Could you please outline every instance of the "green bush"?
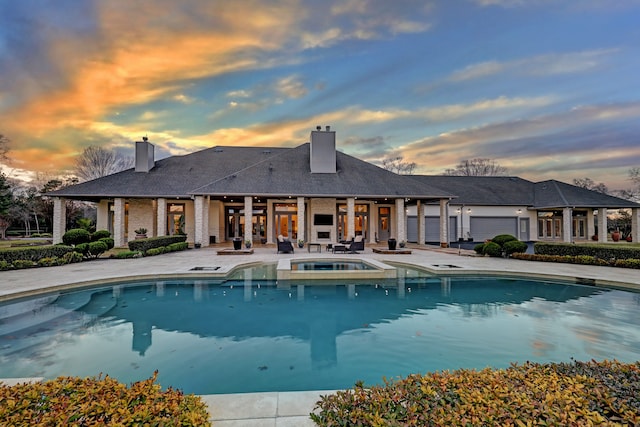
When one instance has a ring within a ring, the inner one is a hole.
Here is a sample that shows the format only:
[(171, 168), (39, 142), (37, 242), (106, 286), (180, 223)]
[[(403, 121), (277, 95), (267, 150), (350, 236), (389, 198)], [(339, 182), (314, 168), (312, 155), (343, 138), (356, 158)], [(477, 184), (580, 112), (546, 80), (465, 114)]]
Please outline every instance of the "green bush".
[(4, 260), (0, 260), (0, 271), (4, 271), (9, 270), (13, 268), (13, 265), (10, 263)]
[(160, 247), (167, 246), (173, 243), (186, 242), (186, 235), (175, 235), (173, 236), (162, 236), (143, 239), (139, 239), (133, 240), (128, 242), (128, 246), (131, 251), (138, 251), (144, 253), (148, 250), (154, 248)]
[(135, 258), (141, 256), (141, 253), (136, 251), (124, 251), (111, 255), (112, 258), (121, 259)]
[(73, 229), (69, 230), (63, 235), (62, 239), (64, 244), (74, 246), (83, 243), (87, 243), (91, 241), (91, 235), (88, 231), (84, 229), (79, 228), (77, 229)]
[(484, 249), (485, 243), (478, 243), (480, 244), (476, 244), (473, 249), (477, 254), (483, 255), (484, 253)]
[(508, 257), (514, 253), (523, 253), (527, 251), (528, 247), (527, 243), (517, 240), (512, 240), (504, 243), (502, 247)]
[(114, 248), (114, 239), (109, 237), (104, 237), (97, 240), (103, 242), (107, 245), (108, 249), (109, 250), (113, 248)]
[(187, 426), (211, 426), (205, 403), (199, 397), (192, 395), (184, 395), (181, 391), (170, 388), (164, 392), (156, 382), (157, 372), (150, 379), (133, 383), (129, 387), (109, 377), (87, 378), (60, 377), (55, 380), (40, 383), (20, 384), (13, 386), (0, 386), (0, 418), (2, 425), (13, 426), (160, 426), (168, 427)]
[(480, 371), (462, 369), (420, 375), (416, 374), (394, 381), (386, 381), (383, 386), (366, 387), (358, 382), (354, 388), (322, 396), (310, 416), (318, 426), (495, 426), (510, 425), (523, 426), (544, 425), (548, 426), (637, 425), (640, 420), (640, 362), (628, 364), (606, 361), (600, 362), (552, 364), (527, 363), (497, 370), (487, 368)]
[(484, 251), (483, 249), (484, 254), (488, 255), (492, 257), (502, 257), (502, 248), (496, 243), (492, 241), (488, 242), (484, 245)]
[(144, 255), (147, 256), (153, 256), (158, 255), (164, 253), (163, 247), (159, 247), (157, 248), (152, 248), (146, 251)]
[(94, 241), (100, 240), (104, 238), (109, 238), (111, 237), (111, 233), (107, 230), (98, 230), (91, 234), (91, 240)]
[(618, 244), (583, 244), (561, 243), (555, 243), (537, 242), (534, 246), (534, 253), (544, 255), (567, 255), (571, 256), (586, 255), (609, 260), (616, 259), (640, 259), (640, 248), (638, 245)]
[(176, 243), (172, 243), (166, 247), (167, 248), (169, 252), (180, 251), (188, 249), (188, 243), (186, 242), (180, 242)]
[(38, 266), (43, 267), (47, 267), (60, 265), (63, 263), (61, 259), (56, 257), (45, 257), (47, 258), (42, 258), (37, 262)]
[(89, 243), (82, 243), (75, 246), (74, 249), (75, 252), (81, 254), (84, 258), (88, 258), (89, 256)]
[(101, 241), (96, 241), (89, 243), (88, 247), (89, 257), (94, 258), (98, 258), (100, 255), (108, 250), (108, 246), (107, 245), (104, 241), (100, 240)]
[(13, 267), (17, 269), (23, 269), (35, 267), (37, 265), (34, 261), (28, 260), (14, 260), (12, 263)]
[(53, 257), (63, 257), (65, 254), (74, 250), (72, 247), (63, 245), (47, 245), (45, 246), (33, 246), (27, 247), (9, 248), (0, 250), (0, 261), (5, 261), (9, 263), (12, 263), (17, 260), (28, 260), (36, 262), (42, 258)]
[(81, 262), (83, 259), (83, 255), (74, 251), (72, 251), (63, 255), (62, 260), (64, 264), (67, 264)]
[(640, 269), (640, 259), (621, 259), (615, 261), (614, 266), (616, 267), (631, 268)]
[(510, 241), (515, 241), (519, 240), (514, 236), (509, 234), (500, 234), (502, 235), (497, 235), (491, 239), (491, 241), (497, 244), (501, 247), (504, 247), (504, 244)]

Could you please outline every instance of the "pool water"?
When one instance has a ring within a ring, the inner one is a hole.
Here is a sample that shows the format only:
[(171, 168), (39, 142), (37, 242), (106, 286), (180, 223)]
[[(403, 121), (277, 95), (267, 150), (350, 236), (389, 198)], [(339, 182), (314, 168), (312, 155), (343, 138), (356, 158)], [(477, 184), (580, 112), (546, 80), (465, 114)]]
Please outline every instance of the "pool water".
[(266, 269), (253, 268), (238, 272), (229, 280), (172, 280), (139, 282), (42, 296), (0, 305), (0, 377), (55, 377), (61, 375), (88, 376), (106, 374), (126, 383), (151, 377), (154, 370), (159, 370), (159, 383), (196, 394), (337, 389), (350, 387), (359, 380), (375, 385), (388, 378), (444, 369), (506, 367), (512, 362), (616, 359), (627, 362), (640, 360), (640, 294), (614, 290), (513, 278), (469, 278), (435, 277), (411, 270), (404, 271), (397, 283), (311, 285), (275, 283)]
[(335, 260), (331, 261), (291, 261), (291, 270), (306, 271), (314, 271), (318, 270), (325, 271), (336, 271), (345, 270), (349, 271), (360, 270), (374, 270), (376, 267), (361, 261), (342, 261)]

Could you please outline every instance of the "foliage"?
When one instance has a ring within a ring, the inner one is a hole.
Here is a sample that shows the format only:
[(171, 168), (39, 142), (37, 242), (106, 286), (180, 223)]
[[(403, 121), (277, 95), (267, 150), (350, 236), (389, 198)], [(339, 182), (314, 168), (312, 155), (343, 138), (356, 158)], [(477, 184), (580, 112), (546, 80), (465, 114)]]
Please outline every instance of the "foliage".
[(88, 245), (88, 249), (89, 249), (88, 253), (91, 258), (97, 258), (103, 253), (110, 249), (109, 248), (107, 244), (102, 240), (98, 240), (100, 241), (90, 242)]
[(417, 425), (452, 426), (499, 425), (525, 426), (536, 425), (600, 425), (604, 426), (623, 425), (638, 425), (640, 421), (640, 361), (633, 364), (606, 361), (598, 362), (585, 363), (540, 364), (528, 362), (522, 365), (513, 365), (505, 370), (486, 369), (479, 371), (465, 369), (431, 373), (423, 376), (416, 374), (393, 381), (386, 380), (383, 386), (366, 387), (359, 381), (354, 388), (321, 397), (310, 416), (320, 426), (356, 425), (365, 426), (394, 426)]
[(74, 247), (74, 251), (79, 254), (81, 254), (84, 258), (88, 258), (89, 256), (89, 243), (80, 243)]
[(601, 266), (608, 266), (624, 268), (640, 268), (640, 259), (605, 259), (587, 255), (579, 255), (575, 256), (571, 255), (556, 255), (536, 254), (514, 253), (511, 258), (517, 259), (533, 261), (566, 263)]
[(3, 260), (12, 263), (17, 260), (27, 260), (35, 262), (43, 258), (62, 257), (69, 252), (73, 251), (73, 247), (62, 245), (48, 245), (44, 246), (36, 246), (9, 248), (0, 250), (0, 260)]
[(168, 252), (180, 251), (188, 249), (188, 243), (186, 242), (176, 242), (178, 243), (173, 243), (167, 246), (166, 248)]
[(503, 249), (506, 255), (509, 256), (515, 253), (523, 253), (527, 251), (528, 247), (527, 243), (517, 240), (511, 240), (513, 241), (508, 241), (503, 245)]
[(516, 241), (518, 240), (515, 236), (508, 234), (499, 234), (501, 235), (497, 235), (490, 240), (502, 247), (503, 247), (506, 242), (512, 241)]
[(476, 244), (473, 249), (477, 254), (483, 255), (484, 253), (484, 247), (485, 243), (478, 243), (480, 244)]
[(114, 248), (115, 244), (114, 238), (106, 237), (105, 238), (101, 238), (97, 240), (104, 243), (107, 245), (107, 250)]
[(112, 150), (108, 150), (104, 148), (96, 146), (91, 146), (84, 149), (84, 150), (76, 160), (75, 173), (82, 181), (88, 181), (102, 177), (131, 168), (134, 162), (133, 158), (124, 156)]
[(65, 264), (81, 262), (83, 258), (82, 254), (80, 254), (74, 251), (71, 251), (63, 255), (62, 259), (64, 263)]
[(55, 380), (30, 384), (20, 384), (13, 386), (0, 386), (0, 417), (5, 425), (18, 426), (93, 426), (102, 425), (125, 426), (211, 426), (206, 406), (199, 396), (185, 395), (180, 391), (170, 388), (163, 392), (156, 382), (157, 372), (150, 379), (133, 383), (129, 387), (109, 377), (88, 378), (60, 377)]
[(10, 186), (4, 173), (0, 172), (0, 216), (5, 215), (8, 211), (8, 210), (11, 205), (13, 197)]
[(165, 253), (165, 247), (158, 247), (156, 248), (152, 248), (148, 250), (144, 253), (144, 256), (152, 256), (159, 255)]
[(502, 257), (502, 249), (500, 245), (492, 241), (485, 243), (483, 250), (483, 253), (492, 257)]
[(111, 258), (122, 259), (136, 258), (141, 256), (141, 253), (137, 251), (122, 251), (111, 255)]
[(484, 158), (473, 158), (475, 159), (461, 161), (455, 168), (445, 170), (444, 175), (461, 176), (502, 176), (506, 175), (508, 171), (506, 167), (501, 166), (492, 159)]
[(44, 257), (46, 258), (41, 258), (37, 263), (39, 267), (47, 267), (61, 265), (65, 262), (60, 258), (54, 257)]
[(142, 227), (135, 230), (134, 231), (136, 234), (141, 235), (145, 235), (147, 233), (147, 229), (143, 227)]
[(573, 185), (590, 190), (604, 194), (609, 194), (607, 186), (602, 182), (597, 184), (590, 178), (587, 177), (582, 179), (573, 179)]
[(545, 255), (564, 255), (573, 256), (586, 255), (607, 260), (618, 259), (636, 259), (640, 258), (640, 246), (628, 244), (579, 244), (579, 245), (568, 243), (553, 243), (537, 242), (534, 246), (534, 253)]
[(94, 228), (94, 224), (92, 219), (88, 218), (78, 218), (76, 221), (77, 227), (86, 230), (90, 233)]
[(13, 265), (10, 263), (4, 260), (0, 260), (0, 271), (4, 271), (9, 270), (13, 268)]
[(107, 230), (98, 230), (93, 233), (92, 232), (91, 239), (94, 241), (101, 240), (99, 239), (107, 238), (111, 237), (111, 233)]
[(28, 260), (24, 260), (20, 259), (18, 260), (14, 260), (12, 263), (13, 267), (17, 269), (23, 269), (35, 267), (37, 265), (34, 261)]
[(186, 242), (186, 235), (174, 235), (172, 236), (161, 236), (149, 238), (133, 240), (128, 242), (128, 246), (131, 251), (138, 251), (144, 253), (150, 249), (169, 245), (173, 243), (182, 242)]
[(74, 246), (83, 243), (87, 243), (91, 241), (91, 234), (86, 230), (81, 228), (72, 229), (65, 232), (62, 238), (64, 244)]

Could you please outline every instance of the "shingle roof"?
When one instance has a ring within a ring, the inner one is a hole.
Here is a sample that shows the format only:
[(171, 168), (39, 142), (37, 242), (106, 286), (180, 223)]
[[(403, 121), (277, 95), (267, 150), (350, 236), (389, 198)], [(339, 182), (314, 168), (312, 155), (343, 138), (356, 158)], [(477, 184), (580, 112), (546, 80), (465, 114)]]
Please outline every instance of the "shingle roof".
[(309, 163), (309, 142), (293, 148), (235, 147), (214, 147), (183, 156), (176, 156), (157, 161), (154, 168), (146, 174), (132, 169), (49, 193), (47, 195), (91, 200), (110, 197), (163, 197), (170, 198), (197, 195), (304, 196), (343, 197), (352, 196), (378, 198), (386, 197), (431, 198), (445, 198), (454, 197), (450, 192), (417, 182), (410, 177), (398, 175), (374, 165), (337, 151), (337, 174), (311, 174)]
[(292, 195), (307, 196), (337, 197), (354, 196), (376, 198), (382, 197), (437, 198), (448, 198), (453, 196), (450, 192), (416, 181), (411, 177), (399, 175), (341, 152), (336, 152), (337, 173), (310, 173), (310, 145), (307, 143), (278, 154), (225, 177), (193, 190), (194, 194), (224, 195), (229, 194), (265, 196), (288, 196)]
[(531, 206), (534, 202), (534, 183), (518, 177), (488, 176), (449, 176), (439, 175), (435, 176), (415, 175), (414, 178), (424, 184), (444, 189), (458, 196), (452, 203), (457, 204), (497, 206)]
[(550, 208), (571, 207), (575, 206), (595, 208), (639, 208), (640, 204), (613, 196), (601, 193), (554, 180), (540, 182), (535, 184), (535, 202), (534, 206), (538, 208)]

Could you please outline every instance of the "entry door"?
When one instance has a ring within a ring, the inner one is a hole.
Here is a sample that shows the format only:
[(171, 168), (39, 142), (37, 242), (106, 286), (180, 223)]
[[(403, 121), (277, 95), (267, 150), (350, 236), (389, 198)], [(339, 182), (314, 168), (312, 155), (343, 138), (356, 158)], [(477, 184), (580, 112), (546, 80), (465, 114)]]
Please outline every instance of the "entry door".
[(524, 241), (528, 241), (530, 240), (529, 229), (529, 218), (520, 218), (519, 223), (520, 230), (519, 236), (519, 240)]
[(391, 207), (378, 207), (378, 240), (383, 241), (387, 241), (390, 237), (390, 231), (391, 211)]
[(297, 214), (286, 212), (288, 213), (276, 213), (275, 229), (276, 237), (280, 235), (284, 236), (286, 238), (293, 239), (297, 239), (297, 229), (296, 225), (297, 221)]

